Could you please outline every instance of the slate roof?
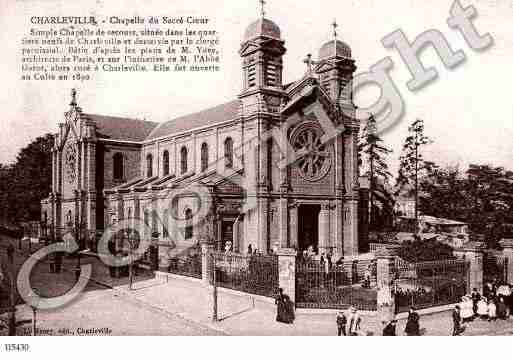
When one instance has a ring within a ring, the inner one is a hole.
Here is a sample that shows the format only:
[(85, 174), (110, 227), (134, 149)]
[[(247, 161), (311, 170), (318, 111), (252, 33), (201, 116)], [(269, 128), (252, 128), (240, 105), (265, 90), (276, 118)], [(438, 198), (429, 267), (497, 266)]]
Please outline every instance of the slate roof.
[(172, 134), (214, 124), (233, 119), (239, 114), (240, 100), (235, 100), (230, 102), (195, 113), (187, 115), (162, 123), (153, 130), (146, 139), (149, 140), (165, 136), (172, 135)]
[(92, 114), (84, 114), (84, 116), (92, 120), (96, 123), (98, 136), (101, 138), (117, 140), (122, 140), (140, 142), (144, 140), (159, 123), (149, 121), (125, 118)]

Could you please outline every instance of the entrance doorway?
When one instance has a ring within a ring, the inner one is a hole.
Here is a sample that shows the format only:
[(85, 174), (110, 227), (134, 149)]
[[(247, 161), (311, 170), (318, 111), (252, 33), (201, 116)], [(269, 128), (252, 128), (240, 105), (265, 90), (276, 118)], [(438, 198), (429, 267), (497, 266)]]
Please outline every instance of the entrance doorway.
[(319, 225), (318, 221), (320, 209), (320, 205), (304, 204), (299, 206), (298, 213), (298, 250), (301, 252), (308, 249), (309, 245), (313, 247), (315, 253), (318, 253), (318, 249)]

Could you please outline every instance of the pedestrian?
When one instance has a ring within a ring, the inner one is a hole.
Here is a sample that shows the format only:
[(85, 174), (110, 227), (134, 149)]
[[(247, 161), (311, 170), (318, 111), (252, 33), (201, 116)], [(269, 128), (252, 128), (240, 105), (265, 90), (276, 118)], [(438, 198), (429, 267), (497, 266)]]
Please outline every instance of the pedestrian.
[[(384, 327), (383, 332), (383, 336), (396, 336), (396, 328), (397, 320), (393, 319), (388, 322), (388, 324)], [(385, 324), (387, 323), (385, 322), (384, 322)]]
[(460, 314), (462, 323), (470, 322), (473, 318), (474, 315), (473, 310), (473, 304), (471, 299), (470, 296), (464, 296), (463, 298), (462, 296), (462, 301), (460, 304)]
[(490, 299), (488, 303), (488, 321), (495, 321), (497, 318), (497, 307), (495, 303), (495, 299)]
[(294, 319), (293, 311), (291, 314), (290, 307), (291, 303), (290, 299), (287, 295), (283, 293), (283, 289), (279, 287), (279, 292), (277, 298), (275, 299), (275, 303), (277, 307), (276, 321), (287, 324), (292, 324)]
[(479, 301), (478, 304), (477, 313), (479, 317), (483, 320), (489, 319), (488, 318), (488, 307), (487, 298), (483, 296)]
[(358, 336), (360, 331), (361, 319), (360, 315), (355, 307), (351, 307), (350, 310), (350, 315), (348, 319), (349, 326), (348, 328), (349, 336)]
[(500, 295), (498, 298), (498, 301), (496, 307), (497, 316), (498, 318), (503, 320), (507, 319), (508, 315), (508, 309), (505, 303), (504, 298), (504, 297)]
[(408, 336), (419, 336), (420, 334), (420, 327), (419, 320), (420, 318), (414, 307), (411, 307), (408, 315), (407, 322), (405, 327), (405, 331)]
[(250, 257), (253, 253), (252, 245), (250, 244), (249, 243), (247, 250), (248, 257), (249, 255)]
[(481, 296), (479, 292), (478, 293), (477, 288), (473, 288), (472, 293), (471, 291), (471, 296), (473, 307), (474, 316), (477, 316), (477, 311), (478, 303), (481, 298)]
[(456, 305), (452, 313), (453, 325), (453, 336), (459, 336), (462, 332), (461, 324), (460, 307), (459, 305)]
[(343, 311), (339, 311), (336, 318), (336, 322), (338, 331), (338, 336), (341, 336), (343, 333), (343, 336), (347, 336), (346, 331), (347, 318), (344, 313)]

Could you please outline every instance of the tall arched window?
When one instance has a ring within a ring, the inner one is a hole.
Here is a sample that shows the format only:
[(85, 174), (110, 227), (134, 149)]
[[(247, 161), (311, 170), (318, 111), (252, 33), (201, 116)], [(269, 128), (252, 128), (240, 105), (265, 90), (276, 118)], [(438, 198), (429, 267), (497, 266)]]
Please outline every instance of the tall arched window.
[(148, 154), (146, 158), (147, 166), (147, 177), (149, 178), (153, 176), (153, 158), (152, 154)]
[(228, 168), (233, 168), (233, 142), (232, 138), (229, 137), (225, 140), (224, 145), (225, 167)]
[(209, 159), (208, 149), (208, 145), (207, 143), (203, 143), (201, 146), (201, 172), (207, 171)]
[(185, 174), (188, 170), (188, 162), (187, 164), (188, 158), (187, 160), (188, 153), (187, 149), (185, 146), (181, 148), (180, 156), (181, 154), (181, 174)]
[(124, 168), (123, 157), (122, 153), (115, 153), (113, 157), (113, 178), (116, 180), (122, 180), (124, 176)]
[(189, 208), (188, 207), (185, 211), (185, 217), (186, 223), (185, 230), (185, 234), (184, 236), (185, 240), (189, 239), (193, 237), (193, 227), (192, 218), (193, 218), (192, 214), (192, 210)]
[(169, 175), (169, 153), (166, 149), (163, 154), (163, 175), (165, 176)]

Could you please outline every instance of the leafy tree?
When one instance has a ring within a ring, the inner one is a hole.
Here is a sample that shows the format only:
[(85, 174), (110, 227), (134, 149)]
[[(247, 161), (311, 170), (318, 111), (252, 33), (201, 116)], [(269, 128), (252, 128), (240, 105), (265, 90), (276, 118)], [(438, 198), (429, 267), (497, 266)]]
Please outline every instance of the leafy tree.
[(415, 219), (418, 224), (418, 209), (419, 187), (419, 177), (427, 171), (433, 170), (434, 163), (425, 160), (422, 153), (422, 148), (426, 145), (432, 143), (431, 139), (424, 134), (424, 123), (422, 119), (417, 119), (408, 127), (408, 135), (405, 140), (400, 158), (400, 162), (396, 184), (396, 194), (400, 193), (405, 187), (413, 189), (413, 194), (415, 201)]
[(38, 220), (40, 217), (40, 201), (47, 196), (51, 189), (51, 183), (52, 179), (51, 150), (53, 147), (53, 136), (48, 134), (37, 138), (18, 153), (15, 164), (11, 166), (2, 166), (0, 169), (1, 182), (0, 189), (0, 198), (2, 201), (6, 200), (6, 207), (7, 219), (11, 222), (30, 220)]
[(368, 175), (370, 183), (369, 194), (369, 226), (371, 229), (376, 227), (377, 221), (375, 201), (379, 201), (383, 209), (391, 213), (393, 208), (393, 200), (388, 191), (386, 186), (392, 176), (387, 162), (387, 156), (394, 151), (385, 146), (384, 142), (378, 134), (375, 116), (371, 115), (362, 131), (358, 147), (360, 167), (363, 171), (362, 174)]
[(415, 262), (439, 260), (450, 259), (454, 259), (453, 252), (453, 248), (446, 244), (439, 242), (435, 239), (430, 239), (422, 240), (418, 238), (412, 241), (403, 242), (398, 250), (398, 256), (409, 262)]

